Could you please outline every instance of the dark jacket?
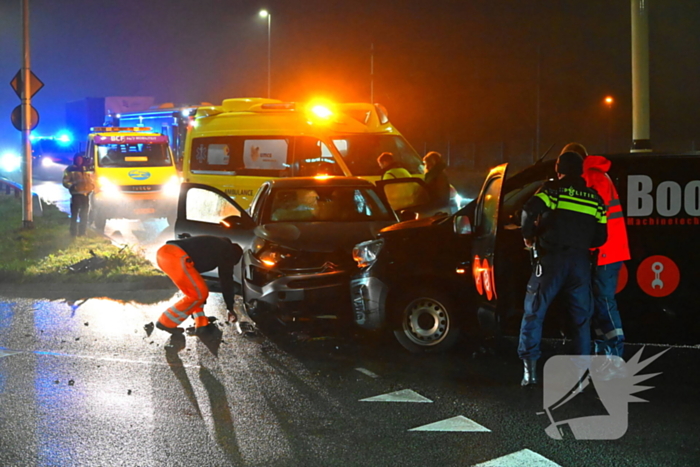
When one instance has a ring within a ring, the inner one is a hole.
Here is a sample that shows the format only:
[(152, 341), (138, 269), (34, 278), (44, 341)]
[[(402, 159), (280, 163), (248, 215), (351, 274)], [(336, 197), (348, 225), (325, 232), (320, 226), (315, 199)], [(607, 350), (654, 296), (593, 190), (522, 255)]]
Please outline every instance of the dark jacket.
[(604, 244), (607, 238), (606, 217), (605, 205), (596, 191), (586, 186), (584, 179), (579, 176), (569, 175), (560, 180), (547, 181), (542, 187), (524, 206), (522, 216), (522, 234), (525, 239), (537, 239), (537, 246), (544, 252), (587, 251), (592, 248), (597, 248)]
[(446, 166), (444, 162), (440, 161), (426, 173), (424, 179), (431, 197), (432, 203), (438, 206), (449, 206), (450, 198), (450, 186), (449, 181), (445, 172)]
[(240, 246), (231, 242), (228, 238), (214, 236), (202, 235), (166, 242), (180, 248), (185, 251), (193, 262), (196, 270), (201, 273), (211, 271), (218, 268), (218, 274), (224, 300), (229, 311), (233, 311), (233, 268), (239, 262), (242, 255), (242, 250)]

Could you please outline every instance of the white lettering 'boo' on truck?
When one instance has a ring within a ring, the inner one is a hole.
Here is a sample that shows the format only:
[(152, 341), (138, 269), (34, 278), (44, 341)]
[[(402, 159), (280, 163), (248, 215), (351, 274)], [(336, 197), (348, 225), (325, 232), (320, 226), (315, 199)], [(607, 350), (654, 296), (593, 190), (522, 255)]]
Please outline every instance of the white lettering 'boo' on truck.
[(655, 208), (658, 215), (665, 217), (675, 217), (683, 210), (687, 216), (700, 216), (700, 180), (694, 180), (687, 183), (684, 187), (674, 181), (665, 181), (658, 184), (655, 191), (651, 177), (644, 175), (628, 175), (627, 202), (627, 217), (640, 217), (651, 216)]

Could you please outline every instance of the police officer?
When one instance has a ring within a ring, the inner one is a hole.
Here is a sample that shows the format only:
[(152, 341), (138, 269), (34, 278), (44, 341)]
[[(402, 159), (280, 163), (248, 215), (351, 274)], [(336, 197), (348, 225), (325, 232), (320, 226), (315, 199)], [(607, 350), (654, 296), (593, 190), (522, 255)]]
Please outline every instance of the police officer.
[(533, 271), (528, 283), (519, 340), (518, 353), (524, 364), (522, 387), (538, 383), (536, 364), (541, 354), (540, 349), (543, 322), (549, 305), (560, 291), (566, 295), (574, 331), (573, 341), (576, 353), (580, 355), (590, 355), (590, 320), (593, 310), (591, 283), (591, 266), (589, 250), (603, 245), (607, 238), (605, 205), (595, 190), (588, 188), (583, 178), (583, 158), (574, 152), (566, 152), (557, 158), (556, 169), (558, 179), (547, 182), (524, 206), (522, 216), (522, 232), (526, 248), (533, 248)]

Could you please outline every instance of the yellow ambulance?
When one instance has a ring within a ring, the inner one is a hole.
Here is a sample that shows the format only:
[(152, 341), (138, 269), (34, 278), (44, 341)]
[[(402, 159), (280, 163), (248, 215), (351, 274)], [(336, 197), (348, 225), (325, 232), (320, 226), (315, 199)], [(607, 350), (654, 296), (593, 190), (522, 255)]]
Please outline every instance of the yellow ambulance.
[(183, 171), (184, 181), (209, 185), (222, 190), (244, 208), (248, 207), (258, 188), (267, 180), (283, 177), (328, 175), (358, 176), (373, 181), (380, 180), (381, 172), (376, 159), (383, 151), (392, 153), (395, 159), (415, 177), (422, 177), (422, 159), (389, 120), (385, 109), (379, 104), (359, 103), (331, 104), (318, 102), (298, 103), (262, 98), (236, 98), (224, 100), (220, 106), (199, 106), (192, 120), (185, 144)]
[(91, 217), (97, 230), (103, 231), (107, 220), (116, 218), (141, 219), (165, 217), (171, 225), (176, 218), (177, 200), (179, 192), (180, 182), (167, 136), (152, 132), (150, 127), (99, 127), (92, 128), (88, 138), (86, 153), (87, 163), (94, 171), (96, 188), (92, 196)]

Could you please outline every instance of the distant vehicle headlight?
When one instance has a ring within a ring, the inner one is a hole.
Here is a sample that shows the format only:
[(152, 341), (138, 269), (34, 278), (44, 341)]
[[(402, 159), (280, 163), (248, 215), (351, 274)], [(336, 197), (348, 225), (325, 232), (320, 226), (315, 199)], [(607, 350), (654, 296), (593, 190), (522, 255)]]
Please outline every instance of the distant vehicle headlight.
[(0, 168), (5, 172), (13, 172), (19, 169), (21, 165), (21, 157), (15, 153), (11, 152), (5, 152), (0, 158)]
[(357, 263), (359, 268), (365, 268), (371, 266), (376, 260), (380, 252), (383, 247), (384, 241), (383, 239), (379, 239), (375, 240), (367, 241), (356, 245), (353, 249), (353, 258)]
[(41, 163), (42, 167), (49, 167), (53, 165), (54, 165), (54, 163), (52, 159), (48, 157), (44, 157), (43, 159), (42, 157)]
[(179, 177), (174, 174), (169, 181), (163, 186), (163, 191), (166, 196), (175, 197), (179, 196), (181, 183)]
[(469, 198), (463, 197), (458, 193), (456, 193), (454, 197), (454, 202), (456, 206), (457, 209), (460, 209), (472, 201), (473, 201), (473, 198)]
[(118, 196), (121, 194), (118, 186), (105, 177), (99, 177), (98, 182), (99, 187), (101, 192), (108, 196)]

